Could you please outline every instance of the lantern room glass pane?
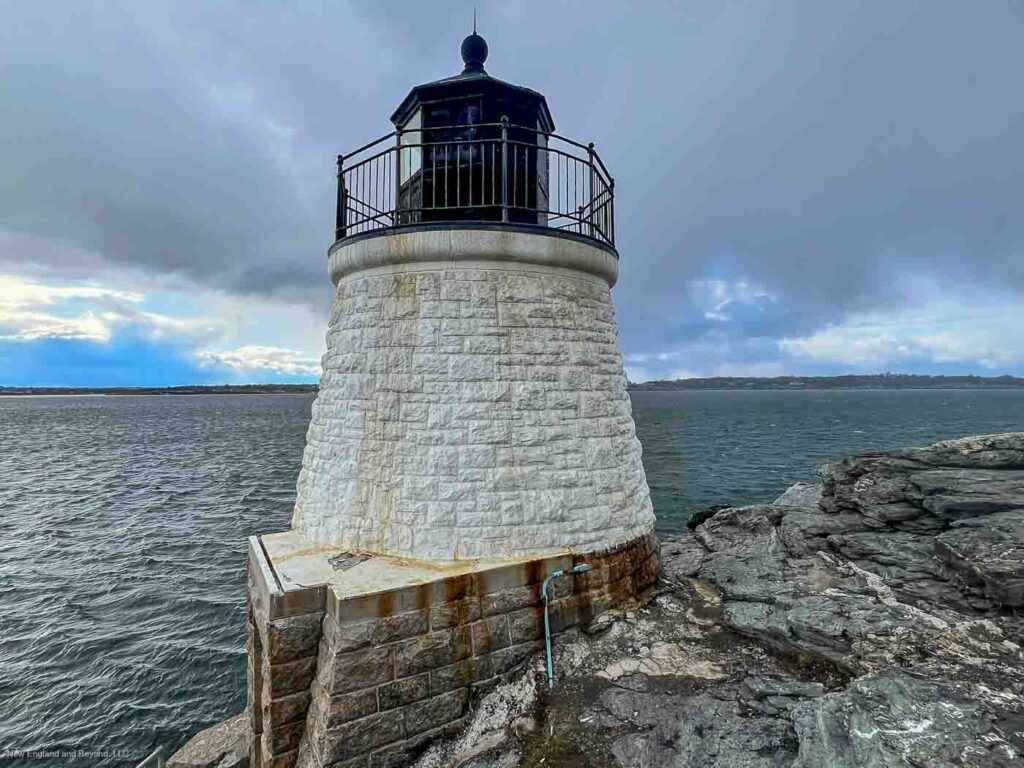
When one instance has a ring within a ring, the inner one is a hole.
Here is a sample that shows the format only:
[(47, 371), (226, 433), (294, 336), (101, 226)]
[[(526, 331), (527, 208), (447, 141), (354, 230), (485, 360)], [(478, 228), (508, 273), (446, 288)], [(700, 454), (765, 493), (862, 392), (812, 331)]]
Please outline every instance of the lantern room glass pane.
[(418, 145), (422, 144), (422, 113), (418, 110), (407, 122), (404, 130), (400, 135), (400, 180), (403, 185), (411, 179), (413, 175), (419, 172), (422, 167), (422, 148)]

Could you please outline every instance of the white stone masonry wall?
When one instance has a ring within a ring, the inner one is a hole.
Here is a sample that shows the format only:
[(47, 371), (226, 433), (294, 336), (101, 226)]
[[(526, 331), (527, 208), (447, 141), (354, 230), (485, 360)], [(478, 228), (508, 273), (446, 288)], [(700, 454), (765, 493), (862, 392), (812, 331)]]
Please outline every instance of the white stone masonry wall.
[(342, 277), (337, 285), (320, 388), (308, 434), (293, 523), (307, 538), (356, 550), (435, 559), (534, 554), (567, 547), (586, 552), (626, 542), (652, 531), (654, 518), (631, 413), (608, 283), (598, 277), (565, 269), (512, 263), (465, 262), (371, 269)]

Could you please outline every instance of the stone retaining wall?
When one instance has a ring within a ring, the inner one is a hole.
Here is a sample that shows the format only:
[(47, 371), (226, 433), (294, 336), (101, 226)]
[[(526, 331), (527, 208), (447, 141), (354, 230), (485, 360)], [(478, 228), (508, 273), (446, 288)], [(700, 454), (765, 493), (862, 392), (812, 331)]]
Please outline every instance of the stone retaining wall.
[(654, 585), (660, 569), (657, 540), (650, 534), (613, 549), (586, 555), (562, 555), (509, 565), (390, 591), (337, 599), (329, 588), (282, 591), (257, 542), (250, 549), (249, 586), (249, 709), (252, 731), (251, 765), (255, 768), (318, 768), (337, 765), (346, 768), (397, 768), (408, 764), (427, 742), (462, 727), (475, 693), (498, 682), (543, 649), (543, 605), (540, 595), (542, 581), (552, 572), (586, 562), (594, 567), (589, 573), (553, 580), (550, 616), (553, 634), (581, 623)]

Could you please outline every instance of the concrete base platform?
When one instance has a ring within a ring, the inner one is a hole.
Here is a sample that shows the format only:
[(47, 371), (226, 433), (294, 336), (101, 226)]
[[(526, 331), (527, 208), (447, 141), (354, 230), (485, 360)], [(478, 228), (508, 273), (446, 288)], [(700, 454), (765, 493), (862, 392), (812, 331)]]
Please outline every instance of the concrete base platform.
[(660, 570), (657, 541), (652, 533), (607, 551), (586, 553), (557, 552), (534, 557), (437, 562), (358, 553), (312, 544), (294, 531), (250, 538), (248, 599), (250, 758), (252, 766), (402, 766), (431, 740), (460, 727), (476, 690), (498, 682), (543, 648), (543, 604), (540, 585), (549, 574), (589, 562), (590, 572), (552, 581), (550, 613), (553, 634), (579, 624), (652, 587)]

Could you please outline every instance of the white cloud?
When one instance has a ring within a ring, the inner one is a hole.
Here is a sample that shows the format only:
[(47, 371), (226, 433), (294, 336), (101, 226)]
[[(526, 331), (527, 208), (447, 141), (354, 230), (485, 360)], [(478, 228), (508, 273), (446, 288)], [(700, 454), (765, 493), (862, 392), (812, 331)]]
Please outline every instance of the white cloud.
[(30, 341), (51, 338), (84, 340), (102, 343), (109, 342), (118, 327), (132, 326), (144, 338), (155, 340), (185, 336), (196, 339), (218, 335), (221, 325), (210, 319), (188, 319), (176, 318), (138, 308), (147, 298), (139, 292), (88, 284), (53, 285), (27, 280), (11, 275), (0, 275), (0, 339)]
[(62, 338), (106, 342), (110, 340), (111, 334), (110, 323), (93, 312), (85, 312), (76, 317), (64, 318), (40, 312), (6, 309), (0, 306), (0, 339), (30, 341), (48, 338)]
[(321, 369), (319, 360), (296, 350), (278, 347), (249, 345), (232, 350), (205, 350), (198, 353), (199, 360), (204, 364), (224, 366), (239, 373), (254, 372), (270, 372), (287, 375), (308, 376), (319, 376)]
[(993, 371), (1024, 364), (1024, 305), (1010, 297), (964, 295), (960, 297), (940, 297), (910, 308), (851, 315), (844, 323), (832, 325), (807, 336), (779, 340), (779, 350), (797, 360), (844, 364), (860, 369), (880, 370), (913, 363), (946, 363), (981, 366)]
[(22, 275), (0, 273), (0, 339), (30, 343), (45, 339), (68, 339), (104, 344), (114, 343), (121, 332), (153, 342), (170, 342), (208, 366), (216, 362), (238, 371), (264, 371), (317, 376), (324, 345), (323, 321), (307, 305), (266, 298), (256, 300), (216, 291), (205, 291), (186, 284), (172, 284), (142, 280), (130, 272), (116, 274), (108, 271), (101, 282), (28, 278)]
[(90, 284), (54, 286), (27, 280), (11, 275), (0, 275), (0, 310), (37, 306), (49, 306), (72, 299), (94, 299), (110, 298), (140, 304), (145, 298), (137, 292), (118, 290)]
[(691, 280), (688, 285), (693, 302), (703, 313), (706, 319), (722, 322), (726, 322), (732, 319), (729, 309), (737, 305), (757, 306), (775, 301), (775, 297), (766, 290), (746, 280), (729, 281), (728, 280)]

